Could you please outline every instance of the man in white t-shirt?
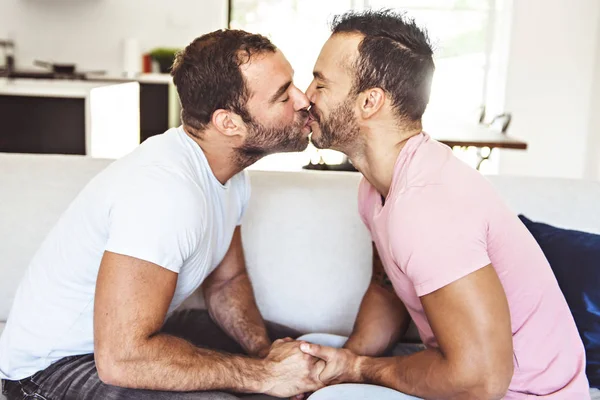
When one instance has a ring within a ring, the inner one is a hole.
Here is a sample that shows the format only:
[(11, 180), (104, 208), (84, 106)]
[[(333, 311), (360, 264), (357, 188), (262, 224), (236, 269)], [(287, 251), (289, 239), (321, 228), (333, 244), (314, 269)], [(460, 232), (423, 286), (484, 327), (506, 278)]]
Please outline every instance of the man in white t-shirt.
[[(171, 71), (181, 99), (183, 125), (147, 140), (137, 150), (115, 162), (89, 182), (57, 222), (34, 257), (18, 289), (7, 325), (0, 339), (0, 375), (7, 398), (84, 399), (235, 399), (234, 393), (263, 393), (283, 397), (321, 388), (318, 376), (325, 363), (300, 352), (298, 342), (272, 338), (285, 336), (283, 326), (269, 330), (257, 308), (245, 266), (239, 226), (251, 192), (244, 169), (265, 155), (276, 152), (302, 150), (308, 145), (307, 98), (293, 83), (293, 69), (280, 51), (266, 37), (233, 30), (220, 30), (195, 39), (177, 58)], [(202, 284), (209, 315), (200, 311), (172, 312)]]

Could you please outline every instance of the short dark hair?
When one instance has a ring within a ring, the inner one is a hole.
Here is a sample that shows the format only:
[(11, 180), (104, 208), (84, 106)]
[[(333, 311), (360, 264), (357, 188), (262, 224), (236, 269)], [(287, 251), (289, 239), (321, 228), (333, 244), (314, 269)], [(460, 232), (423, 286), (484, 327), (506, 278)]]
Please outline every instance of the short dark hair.
[(266, 52), (275, 52), (277, 48), (273, 45), (269, 39), (261, 35), (253, 34), (240, 30), (225, 30), (221, 29), (198, 37), (176, 56), (171, 73), (178, 92), (182, 107), (181, 118), (183, 123), (199, 131), (204, 129), (210, 123), (213, 113), (218, 109), (227, 109), (239, 114), (245, 122), (251, 122), (251, 117), (245, 107), (250, 94), (245, 80), (239, 67), (248, 62), (254, 55)]
[(379, 87), (391, 96), (393, 106), (401, 118), (407, 118), (411, 121), (420, 120), (428, 104), (434, 68), (433, 51), (426, 31), (418, 27), (414, 20), (401, 13), (386, 9), (382, 10), (369, 10), (358, 12), (351, 11), (334, 17), (331, 26), (332, 34), (351, 33), (359, 33), (365, 35), (359, 46), (359, 55), (354, 66), (355, 78), (353, 90), (355, 95), (369, 88)]

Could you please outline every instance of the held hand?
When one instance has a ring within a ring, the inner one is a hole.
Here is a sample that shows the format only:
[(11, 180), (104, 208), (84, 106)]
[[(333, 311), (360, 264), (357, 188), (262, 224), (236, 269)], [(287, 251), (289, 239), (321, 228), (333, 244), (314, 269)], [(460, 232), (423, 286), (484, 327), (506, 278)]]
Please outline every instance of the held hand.
[(338, 349), (330, 347), (313, 344), (303, 343), (300, 347), (301, 351), (307, 354), (318, 358), (326, 362), (326, 366), (319, 376), (320, 381), (325, 385), (329, 385), (343, 383), (358, 383), (361, 381), (360, 366), (360, 357), (346, 349)]
[(302, 352), (300, 349), (301, 342), (299, 342), (279, 339), (274, 342), (270, 352), (265, 359), (266, 371), (268, 377), (262, 392), (266, 394), (278, 397), (290, 397), (298, 394), (317, 390), (324, 386), (319, 379), (319, 376), (322, 372), (325, 366), (325, 362)]
[[(273, 343), (271, 343), (271, 345), (263, 347), (256, 352), (256, 357), (263, 359), (267, 357), (273, 347)], [(279, 340), (286, 342), (292, 342), (295, 340), (289, 337), (287, 337)]]

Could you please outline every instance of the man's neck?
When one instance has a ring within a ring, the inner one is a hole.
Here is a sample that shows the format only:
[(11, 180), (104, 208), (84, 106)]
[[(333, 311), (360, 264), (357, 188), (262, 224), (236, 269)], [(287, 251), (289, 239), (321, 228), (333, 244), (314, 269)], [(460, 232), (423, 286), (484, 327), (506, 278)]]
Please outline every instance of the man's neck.
[(418, 134), (422, 131), (422, 125), (419, 123), (405, 128), (394, 125), (387, 126), (382, 125), (366, 130), (361, 136), (365, 137), (364, 143), (352, 152), (347, 153), (354, 167), (358, 169), (383, 197), (387, 197), (392, 183), (395, 165), (400, 153), (410, 138)]
[(207, 140), (214, 133), (206, 131), (199, 133), (197, 137), (191, 133), (191, 129), (184, 126), (185, 133), (201, 148), (205, 156), (213, 174), (220, 183), (224, 185), (228, 181), (234, 176), (251, 164), (245, 165), (244, 162), (242, 166), (238, 161), (237, 154), (234, 148), (217, 140)]

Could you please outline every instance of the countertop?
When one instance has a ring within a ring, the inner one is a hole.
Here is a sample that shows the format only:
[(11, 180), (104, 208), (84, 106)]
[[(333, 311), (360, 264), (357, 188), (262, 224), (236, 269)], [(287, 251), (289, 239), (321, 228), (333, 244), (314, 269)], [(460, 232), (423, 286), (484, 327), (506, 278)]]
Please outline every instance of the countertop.
[(87, 74), (87, 79), (90, 81), (100, 82), (104, 81), (111, 82), (134, 82), (154, 84), (167, 84), (172, 83), (172, 78), (170, 74), (158, 73), (144, 73), (131, 77), (125, 77), (113, 75), (109, 75)]
[(87, 98), (92, 89), (109, 86), (113, 86), (116, 82), (103, 82), (91, 81), (40, 79), (4, 78), (0, 78), (0, 95), (26, 96), (37, 97)]

